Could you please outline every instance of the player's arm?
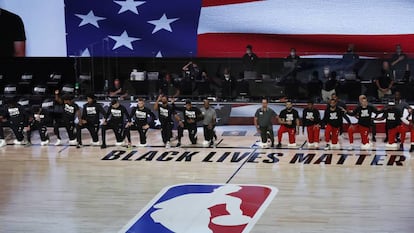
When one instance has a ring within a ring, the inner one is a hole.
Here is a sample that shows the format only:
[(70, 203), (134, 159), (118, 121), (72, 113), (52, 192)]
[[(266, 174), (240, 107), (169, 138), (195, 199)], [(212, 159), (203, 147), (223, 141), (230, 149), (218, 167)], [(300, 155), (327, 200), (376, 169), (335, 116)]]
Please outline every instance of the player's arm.
[(17, 57), (25, 57), (26, 55), (26, 42), (24, 41), (15, 41), (14, 44), (14, 56)]

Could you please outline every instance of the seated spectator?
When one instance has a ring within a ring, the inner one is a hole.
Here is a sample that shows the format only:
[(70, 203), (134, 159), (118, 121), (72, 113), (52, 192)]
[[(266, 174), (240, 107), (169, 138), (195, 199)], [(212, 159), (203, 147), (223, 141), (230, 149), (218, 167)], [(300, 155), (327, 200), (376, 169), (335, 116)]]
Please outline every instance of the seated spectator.
[(117, 78), (115, 78), (113, 82), (113, 86), (109, 91), (109, 96), (112, 97), (116, 97), (122, 100), (126, 99), (128, 96), (128, 91), (124, 89), (123, 88), (119, 79)]
[(333, 93), (336, 93), (336, 87), (338, 86), (338, 82), (336, 79), (336, 73), (330, 71), (330, 70), (329, 66), (325, 66), (323, 72), (323, 86), (321, 92), (322, 100), (326, 102), (329, 102)]
[(172, 77), (170, 73), (169, 74), (168, 72), (164, 74), (162, 79), (159, 82), (159, 94), (164, 95), (168, 97), (172, 97), (174, 98), (180, 95), (180, 89), (178, 83), (175, 82)]
[(378, 98), (380, 99), (384, 98), (385, 95), (390, 95), (392, 94), (392, 90), (395, 78), (391, 69), (388, 61), (383, 61), (382, 65), (382, 69), (381, 76), (376, 79), (375, 82), (377, 88)]

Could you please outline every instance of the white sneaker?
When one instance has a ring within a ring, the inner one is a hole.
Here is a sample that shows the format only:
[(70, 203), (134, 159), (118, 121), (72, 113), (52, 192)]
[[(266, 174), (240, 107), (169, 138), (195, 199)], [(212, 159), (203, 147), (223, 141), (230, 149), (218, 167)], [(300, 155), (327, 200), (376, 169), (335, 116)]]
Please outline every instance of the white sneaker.
[(49, 140), (44, 140), (46, 141), (41, 141), (40, 144), (42, 146), (47, 146), (49, 144)]
[(297, 147), (297, 144), (295, 143), (290, 143), (289, 142), (288, 147)]
[(140, 144), (142, 143), (138, 144), (138, 147), (146, 147), (147, 146), (146, 142), (145, 144)]
[(338, 143), (336, 144), (332, 144), (331, 147), (333, 149), (340, 149), (340, 145)]
[(395, 149), (399, 146), (397, 145), (399, 144), (395, 143), (390, 144), (388, 143), (384, 146), (387, 146), (385, 147), (391, 149)]
[(77, 140), (75, 139), (73, 140), (69, 140), (69, 145), (73, 145), (71, 146), (76, 145), (77, 145)]
[(124, 144), (124, 142), (116, 142), (115, 145), (118, 146), (123, 146)]
[(361, 145), (361, 150), (370, 150), (371, 149), (371, 145), (369, 143)]
[(0, 147), (3, 147), (7, 145), (5, 140), (4, 139), (0, 139)]
[(260, 146), (260, 147), (265, 149), (269, 147), (267, 143), (262, 143), (261, 141)]
[(331, 147), (332, 146), (328, 143), (324, 148), (324, 150), (329, 150)]
[(353, 146), (354, 145), (349, 145), (348, 148), (349, 151), (352, 151), (354, 149)]
[(99, 141), (95, 142), (92, 141), (91, 144), (93, 146), (100, 146), (100, 142)]
[(57, 139), (54, 145), (57, 146), (63, 145), (62, 144), (60, 139), (59, 139)]
[(209, 143), (209, 141), (204, 140), (202, 144), (204, 145), (208, 145)]
[(313, 148), (314, 147), (314, 143), (309, 143), (308, 141), (307, 146), (307, 148)]
[(315, 142), (314, 144), (313, 142), (313, 146), (316, 148), (319, 148), (319, 143)]
[(170, 149), (171, 147), (169, 140), (165, 145), (166, 150), (167, 149)]
[(22, 141), (18, 141), (16, 138), (13, 142), (14, 145), (22, 145), (25, 143)]

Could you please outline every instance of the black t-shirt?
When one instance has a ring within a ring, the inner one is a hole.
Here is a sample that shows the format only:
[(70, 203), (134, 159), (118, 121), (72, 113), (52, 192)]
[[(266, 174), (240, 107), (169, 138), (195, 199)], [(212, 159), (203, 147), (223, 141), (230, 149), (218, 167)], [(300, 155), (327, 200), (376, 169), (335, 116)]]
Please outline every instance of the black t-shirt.
[(400, 125), (401, 123), (401, 119), (402, 115), (399, 109), (395, 108), (397, 107), (393, 107), (384, 110), (384, 114), (383, 116), (386, 120), (386, 122), (387, 128), (391, 129), (396, 127)]
[(162, 94), (168, 96), (172, 96), (177, 92), (175, 91), (180, 88), (179, 87), (173, 80), (169, 81), (163, 79), (159, 82), (159, 86), (160, 94)]
[(14, 57), (14, 41), (25, 41), (26, 39), (24, 25), (20, 17), (10, 12), (0, 8), (0, 31), (2, 32), (0, 38), (0, 57)]
[(110, 106), (107, 112), (105, 119), (114, 124), (122, 124), (124, 121), (125, 118), (128, 121), (130, 121), (130, 117), (127, 110), (123, 105), (119, 105), (116, 109), (112, 106)]
[[(192, 107), (189, 109), (188, 109), (184, 107), (176, 107), (174, 104), (174, 107), (175, 109), (183, 112), (184, 117), (184, 121), (189, 124), (196, 124), (197, 121), (200, 120), (200, 115), (201, 117), (202, 113), (200, 109), (196, 107)], [(192, 120), (194, 121), (193, 123), (189, 123), (188, 120)]]
[(148, 122), (148, 118), (152, 118), (153, 121), (155, 118), (155, 116), (153, 112), (149, 109), (145, 107), (142, 109), (141, 109), (138, 107), (133, 107), (131, 113), (131, 118), (132, 116), (136, 124), (141, 125), (146, 125)]
[(323, 84), (323, 89), (326, 91), (330, 91), (336, 88), (337, 84), (337, 80), (335, 78), (331, 77), (324, 83)]
[(172, 118), (172, 114), (173, 116), (174, 112), (173, 108), (169, 105), (164, 106), (162, 105), (158, 105), (158, 113), (159, 119), (162, 125), (163, 124), (169, 123), (173, 121)]
[(338, 128), (342, 126), (343, 122), (344, 111), (341, 109), (337, 107), (333, 110), (329, 107), (325, 110), (323, 121), (326, 124), (328, 124), (336, 128)]
[(101, 113), (104, 117), (106, 113), (104, 109), (101, 104), (97, 103), (93, 103), (91, 104), (87, 103), (83, 105), (82, 115), (82, 119), (88, 121), (86, 122), (94, 124), (99, 123), (99, 118)]
[(390, 84), (393, 80), (392, 75), (392, 71), (390, 70), (383, 70), (382, 73), (382, 75), (377, 79), (379, 83), (379, 86), (382, 88), (388, 88)]
[(299, 117), (298, 111), (292, 108), (289, 112), (287, 109), (284, 109), (280, 112), (279, 117), (280, 118), (285, 119), (285, 121), (292, 121), (292, 123), (291, 125), (285, 124), (286, 127), (291, 128), (295, 128), (296, 126), (296, 120), (300, 118)]
[(255, 70), (258, 59), (258, 57), (255, 53), (251, 53), (250, 55), (246, 53), (243, 57), (242, 60), (243, 60), (244, 70), (247, 71), (253, 71)]
[(6, 116), (10, 122), (10, 123), (15, 124), (19, 124), (21, 123), (26, 124), (28, 119), (28, 117), (27, 113), (21, 105), (16, 105), (14, 106), (10, 105), (6, 107)]
[(372, 119), (371, 117), (372, 113), (373, 113), (377, 114), (381, 112), (377, 110), (374, 106), (370, 105), (369, 105), (366, 107), (359, 106), (350, 113), (349, 114), (349, 115), (356, 116), (358, 119), (358, 124), (362, 126), (369, 127), (370, 127), (372, 123)]
[(303, 110), (302, 119), (303, 126), (310, 126), (314, 125), (319, 124), (321, 119), (320, 120), (320, 115), (319, 110), (318, 110), (314, 108), (312, 109), (306, 108)]
[(64, 104), (63, 107), (64, 112), (63, 110), (62, 120), (66, 121), (67, 122), (73, 122), (75, 120), (76, 114), (79, 109), (79, 106), (77, 104), (73, 103), (74, 104)]

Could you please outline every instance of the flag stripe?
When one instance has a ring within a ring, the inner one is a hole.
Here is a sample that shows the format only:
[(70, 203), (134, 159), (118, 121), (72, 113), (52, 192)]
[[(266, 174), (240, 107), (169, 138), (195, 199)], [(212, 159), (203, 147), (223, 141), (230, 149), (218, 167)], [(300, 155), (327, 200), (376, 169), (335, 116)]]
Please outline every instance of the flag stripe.
[(357, 52), (361, 55), (381, 57), (386, 53), (395, 52), (395, 44), (401, 44), (405, 52), (410, 51), (414, 51), (414, 34), (404, 35), (325, 35), (311, 34), (305, 35), (257, 34), (231, 33), (210, 33), (198, 35), (198, 57), (239, 57), (243, 55), (246, 44), (252, 44), (254, 48), (255, 53), (262, 57), (286, 57), (291, 47), (295, 47), (300, 55), (335, 54), (343, 54), (349, 43), (355, 44)]
[(252, 2), (259, 1), (263, 1), (261, 0), (203, 0), (202, 3), (202, 7), (206, 7), (217, 6), (233, 4), (242, 3)]

